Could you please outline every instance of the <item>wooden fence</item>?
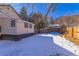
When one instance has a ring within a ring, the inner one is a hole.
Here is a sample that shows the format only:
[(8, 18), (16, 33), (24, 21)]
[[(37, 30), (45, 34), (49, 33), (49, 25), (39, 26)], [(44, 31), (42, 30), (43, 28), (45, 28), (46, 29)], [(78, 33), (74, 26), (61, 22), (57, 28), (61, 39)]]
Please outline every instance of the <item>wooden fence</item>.
[(79, 27), (68, 27), (67, 30), (68, 31), (64, 34), (67, 39), (73, 42), (78, 45), (79, 45)]

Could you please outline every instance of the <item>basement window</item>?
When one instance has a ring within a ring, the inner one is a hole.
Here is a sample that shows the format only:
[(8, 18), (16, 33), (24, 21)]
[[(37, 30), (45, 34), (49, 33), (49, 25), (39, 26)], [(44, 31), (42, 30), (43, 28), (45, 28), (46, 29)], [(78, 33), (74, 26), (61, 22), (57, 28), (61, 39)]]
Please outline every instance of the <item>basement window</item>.
[(15, 27), (15, 20), (11, 20), (11, 27)]
[(27, 28), (28, 28), (28, 23), (24, 23), (24, 27)]

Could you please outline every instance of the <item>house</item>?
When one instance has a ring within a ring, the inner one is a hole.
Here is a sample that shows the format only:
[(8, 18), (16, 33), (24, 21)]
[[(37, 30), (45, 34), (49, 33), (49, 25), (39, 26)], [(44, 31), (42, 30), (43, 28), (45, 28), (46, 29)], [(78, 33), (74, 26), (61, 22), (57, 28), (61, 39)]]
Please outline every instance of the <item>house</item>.
[(55, 32), (62, 34), (64, 34), (66, 31), (66, 26), (62, 25), (64, 26), (62, 26), (58, 24), (52, 24), (48, 25), (48, 27), (42, 28), (40, 29), (40, 33), (46, 33), (50, 32), (48, 33), (52, 32), (55, 33), (53, 32), (57, 33)]
[[(4, 37), (2, 38), (6, 37), (13, 37), (15, 40), (15, 38), (19, 38), (22, 37), (27, 36), (27, 33), (29, 35), (34, 33), (34, 24), (30, 22), (22, 20), (18, 14), (13, 8), (14, 7), (9, 6), (11, 5), (4, 4), (0, 4), (0, 37)], [(9, 38), (9, 39), (10, 39), (11, 38)]]
[(58, 32), (62, 34), (66, 31), (64, 29), (66, 28), (58, 24), (53, 24), (49, 26), (49, 31), (52, 32)]

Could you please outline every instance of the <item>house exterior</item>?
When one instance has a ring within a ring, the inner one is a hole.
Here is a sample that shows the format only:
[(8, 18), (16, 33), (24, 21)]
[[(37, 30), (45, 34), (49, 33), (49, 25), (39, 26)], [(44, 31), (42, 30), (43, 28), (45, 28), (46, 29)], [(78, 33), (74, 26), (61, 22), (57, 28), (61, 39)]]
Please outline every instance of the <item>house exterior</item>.
[(4, 36), (2, 37), (7, 36), (19, 36), (22, 37), (20, 36), (26, 34), (30, 34), (34, 33), (34, 24), (30, 22), (22, 20), (14, 9), (9, 5), (4, 4), (0, 4), (0, 36)]
[(62, 34), (65, 33), (66, 29), (66, 27), (64, 26), (59, 25), (61, 24), (51, 24), (53, 25), (49, 25), (49, 30), (48, 28), (49, 32), (57, 32)]

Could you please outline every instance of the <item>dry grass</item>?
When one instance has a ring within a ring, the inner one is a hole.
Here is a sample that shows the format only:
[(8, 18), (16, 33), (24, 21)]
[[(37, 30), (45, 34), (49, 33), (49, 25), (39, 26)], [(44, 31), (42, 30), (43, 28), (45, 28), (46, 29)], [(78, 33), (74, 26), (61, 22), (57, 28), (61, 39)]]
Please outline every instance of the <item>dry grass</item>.
[[(70, 41), (79, 46), (79, 32), (78, 34), (79, 28), (74, 27), (74, 31), (71, 30), (73, 29), (70, 27), (69, 27), (67, 31), (64, 35), (66, 39)], [(73, 35), (72, 34), (72, 33), (73, 31)]]

